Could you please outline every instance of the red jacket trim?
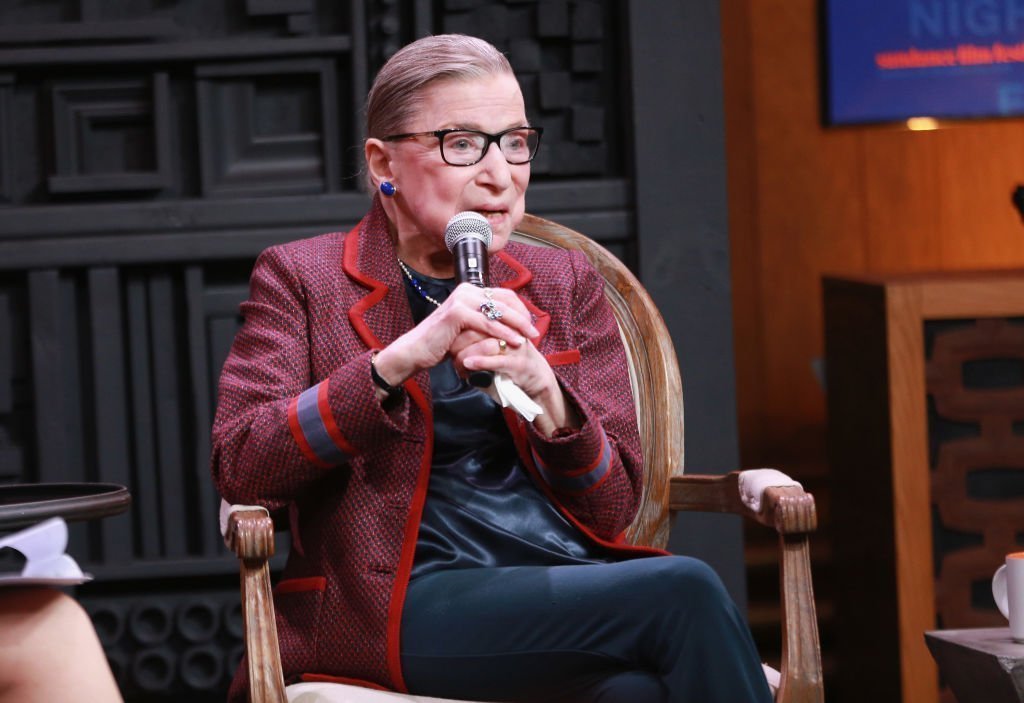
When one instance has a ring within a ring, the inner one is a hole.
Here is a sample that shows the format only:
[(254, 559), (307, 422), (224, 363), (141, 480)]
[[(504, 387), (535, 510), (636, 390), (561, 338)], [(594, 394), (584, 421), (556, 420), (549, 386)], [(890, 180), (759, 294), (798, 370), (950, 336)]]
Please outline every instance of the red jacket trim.
[[(533, 276), (527, 268), (507, 252), (501, 251), (496, 255), (516, 273), (516, 278), (502, 283), (502, 287), (512, 290), (517, 290), (530, 282)], [(524, 304), (534, 317), (533, 322), (540, 334), (533, 344), (538, 345), (546, 334), (550, 325), (550, 314), (544, 311), (528, 300), (523, 300)]]
[(363, 318), (367, 310), (380, 303), (386, 295), (389, 289), (387, 285), (366, 275), (358, 269), (359, 237), (363, 227), (356, 227), (347, 235), (344, 243), (343, 260), (342, 265), (345, 272), (360, 284), (371, 289), (369, 293), (350, 308), (348, 314), (351, 324), (368, 348), (379, 348), (381, 344)]
[(303, 391), (289, 405), (289, 425), (296, 440), (300, 447), (307, 448), (317, 459), (317, 465), (330, 467), (339, 465), (357, 453), (342, 435), (336, 424), (328, 403), (329, 381), (325, 380)]
[(388, 667), (397, 690), (403, 693), (408, 693), (404, 680), (401, 663), (400, 634), (402, 613), (413, 563), (422, 513), (425, 503), (429, 482), (434, 439), (432, 409), (421, 389), (415, 384), (407, 384), (406, 388), (411, 400), (422, 410), (426, 430), (424, 446), (419, 474), (410, 507), (410, 513), (406, 523), (402, 549), (395, 575), (395, 583), (388, 609), (386, 650)]
[(341, 450), (351, 456), (357, 453), (350, 443), (345, 439), (336, 423), (335, 419), (329, 405), (329, 381), (325, 381), (320, 384), (317, 397), (317, 404), (320, 416), (326, 430), (330, 438)]
[(288, 406), (288, 422), (289, 428), (295, 441), (303, 455), (309, 462), (321, 468), (330, 468), (331, 464), (320, 459), (309, 444), (302, 430), (298, 415), (298, 403), (299, 397), (297, 396), (291, 400)]
[(581, 352), (577, 349), (570, 349), (546, 355), (545, 358), (550, 366), (557, 366), (575, 364), (581, 362)]
[(318, 591), (323, 592), (326, 587), (326, 577), (305, 577), (285, 580), (281, 581), (274, 590), (274, 594), (284, 594), (301, 592)]
[(531, 452), (536, 468), (547, 484), (561, 492), (576, 495), (582, 495), (596, 489), (609, 476), (612, 459), (612, 452), (610, 444), (602, 428), (602, 444), (596, 460), (587, 466), (569, 470), (552, 469), (548, 467), (537, 453), (531, 446)]
[[(400, 644), (401, 616), (414, 556), (418, 531), (429, 480), (433, 441), (431, 409), (423, 392), (418, 385), (410, 380), (403, 384), (410, 397), (423, 413), (426, 432), (420, 470), (405, 527), (402, 548), (389, 604), (386, 637), (386, 653), (388, 670), (396, 690), (407, 693), (401, 667)], [(389, 290), (387, 285), (368, 276), (358, 269), (360, 237), (364, 227), (356, 227), (345, 238), (342, 266), (346, 274), (362, 285), (372, 290), (349, 309), (349, 319), (357, 333), (370, 349), (382, 347), (381, 343), (364, 320), (365, 314), (384, 299)]]

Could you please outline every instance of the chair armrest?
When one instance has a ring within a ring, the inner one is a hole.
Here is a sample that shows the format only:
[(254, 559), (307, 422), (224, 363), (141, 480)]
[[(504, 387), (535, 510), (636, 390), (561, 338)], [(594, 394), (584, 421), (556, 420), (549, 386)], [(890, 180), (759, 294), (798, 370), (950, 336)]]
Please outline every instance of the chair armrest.
[(755, 511), (744, 502), (740, 488), (740, 471), (721, 476), (697, 475), (674, 476), (671, 480), (669, 507), (671, 511), (684, 510), (733, 513), (747, 517), (776, 530), (779, 536), (781, 608), (783, 641), (780, 686), (776, 696), (776, 703), (821, 703), (824, 698), (821, 658), (809, 555), (809, 533), (816, 529), (817, 524), (814, 497), (798, 486), (767, 487), (761, 492), (760, 509)]
[(231, 513), (228, 519), (226, 533), (224, 537), (226, 545), (241, 559), (264, 561), (268, 560), (274, 553), (274, 531), (273, 522), (268, 512), (264, 509), (254, 509), (248, 510), (237, 510)]
[(285, 703), (286, 699), (270, 579), (268, 559), (274, 554), (274, 533), (273, 522), (266, 510), (259, 508), (233, 511), (228, 517), (224, 541), (239, 557), (241, 589), (245, 630), (245, 643), (250, 689), (250, 700), (254, 703)]
[(741, 515), (773, 528), (781, 534), (797, 534), (813, 532), (817, 526), (816, 511), (813, 495), (796, 486), (769, 487), (763, 490), (760, 511), (754, 511), (743, 502), (739, 485), (741, 471), (735, 471), (725, 475), (685, 475), (672, 477), (669, 501), (669, 508), (672, 512), (677, 510), (732, 513)]

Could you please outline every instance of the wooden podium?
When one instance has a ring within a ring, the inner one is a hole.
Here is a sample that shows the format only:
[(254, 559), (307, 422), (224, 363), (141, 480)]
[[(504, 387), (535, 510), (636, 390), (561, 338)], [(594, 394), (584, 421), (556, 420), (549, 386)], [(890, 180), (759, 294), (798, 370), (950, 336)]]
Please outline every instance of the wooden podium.
[(926, 630), (1006, 626), (983, 587), (1008, 552), (1021, 549), (1017, 541), (1024, 534), (1024, 270), (825, 278), (824, 282), (828, 444), (836, 589), (834, 631), (838, 664), (833, 700), (867, 700), (933, 703), (941, 699), (939, 675), (923, 639)]

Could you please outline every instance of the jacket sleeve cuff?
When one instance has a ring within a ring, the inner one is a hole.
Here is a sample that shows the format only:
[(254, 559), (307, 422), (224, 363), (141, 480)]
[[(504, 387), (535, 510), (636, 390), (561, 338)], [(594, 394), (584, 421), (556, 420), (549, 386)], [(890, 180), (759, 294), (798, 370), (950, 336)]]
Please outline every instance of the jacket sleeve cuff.
[[(325, 468), (340, 465), (360, 453), (360, 448), (376, 446), (402, 434), (408, 422), (408, 399), (403, 393), (400, 403), (392, 406), (386, 411), (378, 401), (371, 376), (370, 363), (371, 352), (367, 352), (338, 370), (328, 378), (302, 392), (288, 404), (288, 422), (293, 438), (305, 457), (312, 463)], [(344, 418), (344, 427), (338, 424), (337, 418)]]
[(608, 476), (612, 466), (614, 455), (612, 446), (604, 430), (599, 423), (590, 419), (587, 412), (570, 393), (585, 423), (576, 431), (559, 430), (553, 437), (545, 437), (531, 425), (527, 423), (530, 448), (537, 469), (546, 482), (556, 491), (573, 495), (581, 495), (595, 489)]

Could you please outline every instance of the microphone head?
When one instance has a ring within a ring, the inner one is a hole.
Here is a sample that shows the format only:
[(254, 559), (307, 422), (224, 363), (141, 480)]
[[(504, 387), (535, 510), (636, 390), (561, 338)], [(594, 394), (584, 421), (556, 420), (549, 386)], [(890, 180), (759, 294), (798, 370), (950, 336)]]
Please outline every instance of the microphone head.
[(470, 211), (462, 211), (453, 216), (446, 225), (445, 236), (445, 242), (448, 249), (453, 252), (457, 243), (468, 238), (478, 239), (482, 241), (485, 247), (489, 247), (493, 237), (492, 229), (485, 217), (476, 212)]

